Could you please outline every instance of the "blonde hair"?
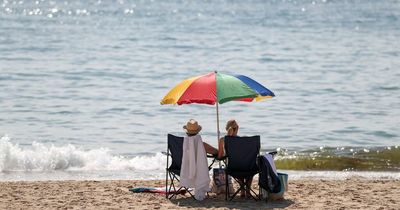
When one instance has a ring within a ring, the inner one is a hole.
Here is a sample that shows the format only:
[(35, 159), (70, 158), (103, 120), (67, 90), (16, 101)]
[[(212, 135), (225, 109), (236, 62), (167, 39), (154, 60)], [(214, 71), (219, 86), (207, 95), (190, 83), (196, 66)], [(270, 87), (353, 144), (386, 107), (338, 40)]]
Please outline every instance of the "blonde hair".
[(239, 126), (238, 126), (237, 122), (233, 119), (228, 121), (227, 120), (226, 129), (228, 135), (232, 135), (235, 131), (237, 131)]

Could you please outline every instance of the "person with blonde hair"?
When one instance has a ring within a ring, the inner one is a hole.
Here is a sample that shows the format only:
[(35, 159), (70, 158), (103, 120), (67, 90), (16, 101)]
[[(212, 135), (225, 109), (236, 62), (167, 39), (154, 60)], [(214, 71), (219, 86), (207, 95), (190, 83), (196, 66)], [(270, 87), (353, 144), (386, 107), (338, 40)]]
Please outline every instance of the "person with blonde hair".
[[(226, 136), (237, 136), (238, 131), (239, 127), (239, 126), (236, 121), (237, 120), (232, 119), (228, 121), (227, 120), (226, 126), (226, 128), (225, 126), (227, 132)], [(222, 158), (225, 154), (224, 143), (224, 137), (223, 137), (219, 139), (218, 144), (218, 158)]]
[[(226, 136), (237, 136), (239, 128), (239, 126), (236, 120), (232, 119), (230, 120), (228, 120), (226, 124), (226, 132), (227, 132)], [(245, 197), (247, 193), (247, 196), (251, 196), (250, 193), (250, 188), (252, 183), (253, 177), (253, 176), (242, 179), (239, 179), (239, 181), (246, 184), (246, 189), (248, 189), (246, 193), (243, 189), (241, 192), (241, 197)], [(225, 154), (224, 141), (224, 137), (223, 137), (219, 139), (218, 144), (218, 158), (222, 158)]]

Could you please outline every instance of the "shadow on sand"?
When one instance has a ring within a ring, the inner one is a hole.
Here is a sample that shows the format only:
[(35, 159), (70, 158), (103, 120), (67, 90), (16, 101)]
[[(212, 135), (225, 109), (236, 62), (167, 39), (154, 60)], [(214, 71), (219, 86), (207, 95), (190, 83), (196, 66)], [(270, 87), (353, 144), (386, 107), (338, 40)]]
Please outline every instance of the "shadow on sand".
[(217, 208), (240, 209), (262, 209), (285, 208), (295, 203), (294, 201), (285, 199), (276, 201), (270, 201), (266, 202), (265, 200), (257, 201), (252, 199), (236, 198), (231, 201), (225, 201), (224, 196), (212, 196), (202, 201), (198, 201), (190, 197), (172, 199), (170, 202), (178, 206), (196, 208)]

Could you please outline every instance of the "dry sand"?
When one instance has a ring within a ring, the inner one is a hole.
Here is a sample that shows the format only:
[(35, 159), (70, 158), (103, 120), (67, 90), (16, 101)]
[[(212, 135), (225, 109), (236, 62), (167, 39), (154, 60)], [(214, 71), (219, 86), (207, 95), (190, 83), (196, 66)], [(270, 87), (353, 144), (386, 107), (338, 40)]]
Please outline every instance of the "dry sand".
[(289, 180), (289, 188), (285, 195), (284, 200), (267, 202), (240, 198), (225, 202), (223, 195), (217, 195), (210, 193), (209, 198), (203, 201), (196, 201), (190, 197), (180, 196), (176, 199), (168, 200), (162, 194), (140, 193), (132, 193), (127, 188), (144, 186), (159, 187), (164, 186), (164, 180), (150, 181), (42, 181), (27, 182), (23, 181), (11, 182), (0, 182), (0, 209), (267, 209), (271, 208), (300, 209), (400, 209), (400, 180), (373, 180), (355, 177), (347, 180), (313, 180), (309, 179)]

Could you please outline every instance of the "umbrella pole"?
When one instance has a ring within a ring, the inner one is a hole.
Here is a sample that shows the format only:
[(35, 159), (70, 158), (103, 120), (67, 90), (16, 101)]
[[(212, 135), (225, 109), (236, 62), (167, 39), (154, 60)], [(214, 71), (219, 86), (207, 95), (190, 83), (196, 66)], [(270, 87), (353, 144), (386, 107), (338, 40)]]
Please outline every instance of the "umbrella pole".
[[(220, 150), (221, 152), (222, 148), (220, 148), (220, 144), (219, 141), (220, 137), (219, 124), (219, 116), (218, 101), (216, 104), (217, 121), (217, 136), (218, 140), (217, 138), (218, 150), (218, 155)], [(221, 168), (222, 167), (220, 159), (218, 162), (219, 164), (219, 168)]]
[(217, 142), (218, 142), (220, 138), (219, 123), (219, 115), (218, 102), (216, 103), (216, 107), (217, 121), (217, 138), (218, 136)]

